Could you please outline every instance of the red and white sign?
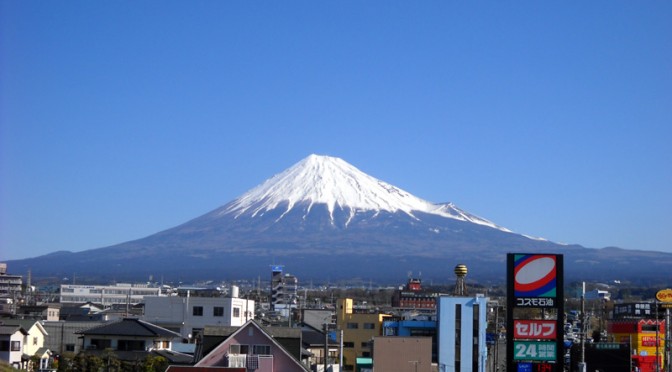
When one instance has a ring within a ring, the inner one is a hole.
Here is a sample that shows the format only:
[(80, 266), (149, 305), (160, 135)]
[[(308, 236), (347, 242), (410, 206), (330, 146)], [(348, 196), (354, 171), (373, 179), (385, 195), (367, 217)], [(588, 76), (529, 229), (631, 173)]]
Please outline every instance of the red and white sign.
[(557, 335), (556, 325), (556, 321), (552, 320), (514, 320), (514, 338), (519, 339), (555, 339)]

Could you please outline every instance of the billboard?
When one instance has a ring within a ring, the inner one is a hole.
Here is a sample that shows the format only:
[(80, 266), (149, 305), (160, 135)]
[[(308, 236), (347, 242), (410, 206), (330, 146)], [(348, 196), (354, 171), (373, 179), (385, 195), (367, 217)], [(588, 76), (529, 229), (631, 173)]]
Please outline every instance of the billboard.
[(507, 328), (513, 331), (507, 333), (507, 371), (562, 371), (564, 364), (564, 335), (563, 329), (564, 291), (563, 256), (558, 254), (535, 253), (508, 253), (507, 258), (507, 307)]
[(536, 339), (553, 340), (557, 338), (557, 322), (554, 320), (514, 320), (514, 339)]
[(539, 341), (514, 341), (514, 360), (533, 361), (553, 361), (557, 359), (557, 346), (555, 342)]
[(515, 300), (515, 306), (520, 307), (555, 307), (559, 306), (556, 300), (558, 289), (558, 264), (556, 255), (544, 254), (515, 254), (513, 257), (513, 288)]

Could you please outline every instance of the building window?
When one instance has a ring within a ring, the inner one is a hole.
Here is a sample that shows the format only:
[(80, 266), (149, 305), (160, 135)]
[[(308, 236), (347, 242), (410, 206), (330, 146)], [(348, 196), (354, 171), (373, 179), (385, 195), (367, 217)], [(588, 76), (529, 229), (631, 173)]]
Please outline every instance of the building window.
[(375, 329), (375, 324), (373, 323), (364, 323), (363, 326), (364, 329), (368, 329), (370, 330)]
[(193, 309), (193, 316), (203, 316), (203, 307), (201, 306), (194, 306)]
[(33, 337), (33, 345), (37, 345), (38, 343), (38, 337)]
[(237, 307), (234, 307), (233, 310), (233, 317), (237, 318), (241, 317), (240, 316), (241, 309)]
[(354, 342), (343, 342), (343, 347), (346, 348), (354, 348)]
[(21, 351), (21, 342), (19, 341), (11, 341), (11, 351)]
[(0, 351), (7, 352), (5, 351), (9, 351), (9, 341), (0, 341)]
[(145, 350), (145, 342), (142, 340), (118, 340), (117, 345), (117, 350), (124, 351), (141, 351)]
[(224, 308), (222, 307), (214, 307), (213, 312), (213, 316), (218, 317), (223, 317), (224, 313)]
[(91, 339), (90, 344), (90, 349), (103, 350), (111, 347), (111, 340), (107, 339)]
[(75, 344), (66, 344), (65, 346), (65, 350), (69, 352), (74, 352), (75, 350)]
[(239, 354), (237, 355), (244, 354), (248, 354), (249, 349), (249, 345), (233, 344), (231, 344), (229, 348), (229, 354)]
[(257, 355), (272, 355), (271, 353), (271, 349), (270, 345), (254, 345), (253, 349), (253, 353)]
[(358, 323), (353, 323), (349, 322), (348, 324), (347, 322), (346, 328), (349, 329), (358, 329)]

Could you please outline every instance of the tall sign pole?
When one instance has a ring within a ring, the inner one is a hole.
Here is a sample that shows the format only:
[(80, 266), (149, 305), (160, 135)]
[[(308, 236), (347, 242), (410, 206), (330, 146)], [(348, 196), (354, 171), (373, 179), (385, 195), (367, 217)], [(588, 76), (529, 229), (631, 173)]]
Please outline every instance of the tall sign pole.
[[(665, 309), (665, 331), (664, 336), (665, 344), (664, 353), (666, 366), (665, 371), (672, 371), (671, 353), (672, 331), (670, 315), (670, 310), (672, 307), (672, 289), (666, 289), (656, 292), (656, 303), (660, 303)], [(658, 318), (657, 321), (656, 326), (657, 332), (659, 327)], [(659, 340), (657, 336), (656, 343), (658, 349)]]
[(564, 271), (563, 256), (558, 254), (508, 253), (507, 261), (507, 372), (562, 372), (564, 368)]

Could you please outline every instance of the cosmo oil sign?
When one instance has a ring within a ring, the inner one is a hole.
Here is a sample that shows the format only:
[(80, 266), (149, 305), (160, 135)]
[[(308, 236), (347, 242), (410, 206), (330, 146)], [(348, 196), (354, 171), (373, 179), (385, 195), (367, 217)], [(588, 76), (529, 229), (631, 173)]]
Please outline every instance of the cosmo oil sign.
[(507, 307), (507, 329), (512, 331), (507, 332), (507, 370), (517, 372), (560, 372), (564, 370), (564, 351), (563, 318), (564, 298), (563, 255), (553, 254), (509, 253), (507, 257)]
[(513, 263), (512, 278), (509, 278), (513, 285), (513, 292), (515, 301), (513, 306), (520, 307), (545, 308), (556, 308), (562, 305), (557, 303), (559, 287), (559, 262), (562, 258), (557, 255), (545, 254), (513, 254)]

